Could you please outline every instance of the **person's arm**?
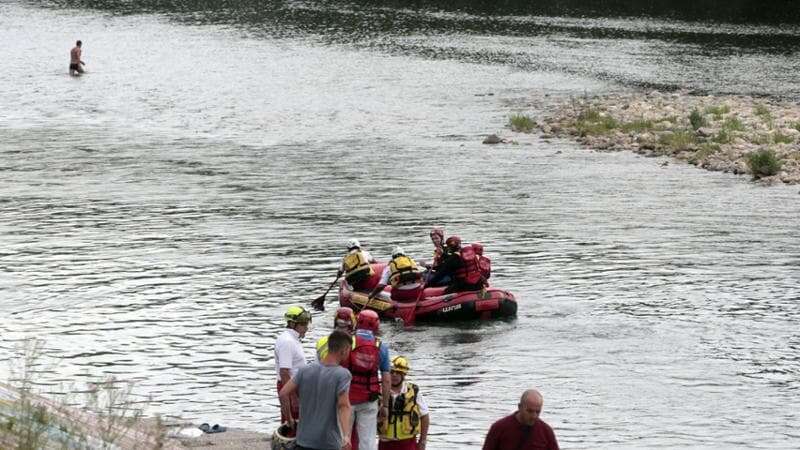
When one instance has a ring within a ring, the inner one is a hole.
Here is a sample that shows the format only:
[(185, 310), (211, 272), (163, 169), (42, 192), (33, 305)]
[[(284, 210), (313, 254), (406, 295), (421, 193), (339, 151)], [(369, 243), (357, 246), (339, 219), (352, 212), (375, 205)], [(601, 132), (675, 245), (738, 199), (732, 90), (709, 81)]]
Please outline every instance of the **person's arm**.
[(349, 399), (349, 390), (345, 390), (337, 395), (337, 414), (339, 426), (342, 431), (342, 450), (349, 450), (351, 446), (351, 425), (350, 421), (351, 417), (351, 405)]
[(386, 286), (386, 284), (383, 284), (379, 283), (370, 293), (367, 299), (371, 299), (378, 295)]
[(291, 407), (291, 400), (294, 395), (297, 391), (297, 385), (294, 380), (290, 380), (286, 383), (285, 383), (279, 393), (279, 399), (283, 415), (288, 418), (288, 422), (291, 427), (295, 421), (292, 416)]
[(379, 413), (379, 417), (382, 421), (388, 419), (388, 413), (391, 396), (390, 397), (391, 381), (391, 377), (389, 371), (385, 372), (382, 372), (381, 383), (382, 387), (381, 400), (381, 405)]
[(280, 380), (283, 386), (285, 386), (291, 379), (291, 374), (290, 369), (286, 368), (281, 368), (279, 372), (280, 372)]
[(497, 428), (493, 424), (486, 436), (482, 450), (503, 450), (499, 446), (499, 437)]
[(429, 414), (427, 414), (423, 416), (422, 415), (420, 425), (421, 425), (420, 430), (419, 438), (417, 446), (417, 450), (425, 450), (426, 446), (428, 432), (430, 420), (429, 419)]

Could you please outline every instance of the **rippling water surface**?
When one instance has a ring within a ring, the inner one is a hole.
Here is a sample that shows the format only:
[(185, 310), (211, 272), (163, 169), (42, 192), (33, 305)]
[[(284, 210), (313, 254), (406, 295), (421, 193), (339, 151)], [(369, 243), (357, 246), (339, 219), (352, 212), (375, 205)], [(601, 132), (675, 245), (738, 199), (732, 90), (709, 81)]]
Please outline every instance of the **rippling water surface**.
[[(470, 11), (418, 10), (294, 2), (228, 9), (163, 8), (160, 2), (9, 2), (0, 3), (0, 37), (7, 57), (0, 79), (0, 286), (0, 359), (8, 360), (24, 337), (42, 337), (59, 365), (41, 378), (45, 391), (65, 382), (106, 375), (137, 381), (137, 391), (153, 395), (152, 412), (269, 432), (278, 418), (272, 349), (286, 305), (311, 301), (332, 280), (345, 238), (356, 236), (381, 258), (397, 243), (421, 259), (428, 255), (427, 232), (433, 224), (485, 243), (496, 269), (494, 283), (518, 294), (520, 316), (513, 322), (418, 327), (411, 332), (383, 324), (392, 352), (408, 355), (432, 406), (431, 449), (477, 448), (492, 421), (513, 409), (523, 388), (536, 385), (545, 395), (544, 417), (555, 429), (564, 448), (798, 447), (800, 415), (800, 207), (797, 187), (759, 187), (737, 177), (630, 155), (593, 153), (569, 144), (520, 135), (517, 145), (481, 146), (482, 135), (502, 129), (511, 111), (539, 114), (557, 98), (652, 86), (797, 97), (798, 27), (789, 25), (716, 25), (642, 18), (583, 18), (478, 14)], [(88, 76), (73, 79), (66, 74), (68, 50), (75, 38), (83, 39)], [(329, 331), (330, 311), (317, 314), (306, 345)]]

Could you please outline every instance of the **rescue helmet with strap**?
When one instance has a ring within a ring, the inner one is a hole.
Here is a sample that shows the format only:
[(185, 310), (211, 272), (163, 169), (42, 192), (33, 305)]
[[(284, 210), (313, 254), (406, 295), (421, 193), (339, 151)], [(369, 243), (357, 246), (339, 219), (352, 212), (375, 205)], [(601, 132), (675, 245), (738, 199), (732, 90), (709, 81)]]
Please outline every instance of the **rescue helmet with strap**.
[(306, 310), (301, 306), (293, 305), (288, 308), (284, 316), (288, 324), (296, 323), (294, 324), (302, 324), (311, 322), (312, 318), (310, 312)]
[(391, 371), (399, 373), (406, 375), (410, 371), (410, 367), (408, 361), (405, 357), (401, 356), (397, 356), (391, 360)]
[(375, 311), (371, 310), (363, 310), (358, 313), (357, 319), (357, 323), (356, 328), (359, 329), (369, 330), (376, 334), (379, 328), (380, 320), (378, 315)]
[(347, 241), (347, 250), (351, 250), (355, 248), (361, 249), (361, 245), (358, 239), (352, 238)]
[(341, 307), (337, 309), (334, 322), (334, 328), (345, 328), (352, 332), (356, 326), (356, 318), (354, 313), (352, 309), (348, 307)]
[(406, 255), (403, 248), (399, 246), (395, 246), (390, 257), (395, 258), (399, 256), (406, 256)]

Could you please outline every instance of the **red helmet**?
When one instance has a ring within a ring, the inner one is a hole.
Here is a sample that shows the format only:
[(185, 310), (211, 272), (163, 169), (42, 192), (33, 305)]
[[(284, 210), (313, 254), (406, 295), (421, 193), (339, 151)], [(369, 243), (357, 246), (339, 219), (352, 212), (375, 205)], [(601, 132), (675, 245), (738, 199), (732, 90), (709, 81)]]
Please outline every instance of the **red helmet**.
[(471, 245), (474, 250), (475, 254), (482, 256), (483, 254), (484, 248), (482, 244), (480, 243), (472, 243)]
[(363, 329), (372, 331), (374, 333), (378, 331), (380, 321), (378, 315), (375, 311), (371, 310), (364, 310), (358, 313), (357, 320), (357, 329)]
[(456, 250), (461, 248), (461, 243), (462, 242), (460, 237), (456, 235), (448, 237), (445, 243), (448, 248)]
[(337, 309), (334, 322), (334, 328), (346, 328), (351, 331), (355, 329), (356, 325), (356, 318), (354, 313), (352, 309), (348, 307), (341, 307)]

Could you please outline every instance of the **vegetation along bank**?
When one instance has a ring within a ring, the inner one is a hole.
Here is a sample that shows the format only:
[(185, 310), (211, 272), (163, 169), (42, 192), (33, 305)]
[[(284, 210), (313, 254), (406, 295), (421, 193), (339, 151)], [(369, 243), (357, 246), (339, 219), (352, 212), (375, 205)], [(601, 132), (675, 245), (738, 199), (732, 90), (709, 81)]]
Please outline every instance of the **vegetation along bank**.
[(524, 132), (540, 131), (543, 139), (556, 137), (573, 139), (585, 146), (598, 151), (628, 150), (647, 156), (669, 156), (707, 170), (746, 174), (761, 183), (800, 184), (800, 106), (789, 102), (745, 96), (696, 96), (686, 92), (664, 93), (654, 91), (647, 93), (626, 93), (566, 100), (559, 104), (542, 118), (535, 120), (523, 114), (514, 114), (510, 118), (509, 124), (513, 131)]

